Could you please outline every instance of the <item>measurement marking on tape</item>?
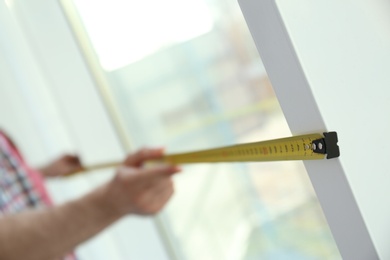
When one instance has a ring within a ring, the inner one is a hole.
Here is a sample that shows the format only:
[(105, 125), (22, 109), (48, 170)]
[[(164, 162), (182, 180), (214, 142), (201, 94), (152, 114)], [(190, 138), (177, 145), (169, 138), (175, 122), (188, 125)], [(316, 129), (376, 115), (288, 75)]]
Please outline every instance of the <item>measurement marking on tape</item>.
[(339, 156), (339, 148), (337, 144), (338, 139), (336, 132), (328, 132), (322, 134), (310, 134), (271, 140), (251, 143), (241, 144), (218, 148), (182, 153), (165, 155), (163, 159), (164, 161), (176, 164), (192, 163), (223, 162), (250, 162), (271, 161), (294, 160), (315, 160), (327, 158), (328, 159), (334, 158)]
[[(164, 155), (162, 161), (175, 164), (198, 163), (231, 162), (260, 162), (273, 161), (296, 160), (312, 160), (329, 159), (339, 157), (340, 154), (338, 144), (337, 146), (338, 138), (336, 132), (327, 132), (322, 134), (310, 134), (284, 138), (258, 142), (234, 145), (230, 146), (212, 149), (190, 152)], [(107, 168), (116, 167), (123, 162), (111, 162), (93, 165), (84, 168), (83, 172)], [(78, 172), (68, 175), (70, 176)]]

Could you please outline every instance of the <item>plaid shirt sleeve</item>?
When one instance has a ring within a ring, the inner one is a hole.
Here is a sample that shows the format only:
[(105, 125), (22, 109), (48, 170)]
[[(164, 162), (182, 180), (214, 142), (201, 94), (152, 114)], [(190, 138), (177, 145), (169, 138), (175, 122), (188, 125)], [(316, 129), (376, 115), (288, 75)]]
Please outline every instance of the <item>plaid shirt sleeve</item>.
[[(43, 181), (39, 173), (38, 173), (27, 165), (15, 145), (7, 136), (4, 132), (0, 131), (0, 214), (13, 214), (31, 208), (35, 208), (47, 206), (51, 204), (48, 194), (45, 189)], [(76, 256), (72, 253), (62, 258), (65, 260), (75, 260)]]

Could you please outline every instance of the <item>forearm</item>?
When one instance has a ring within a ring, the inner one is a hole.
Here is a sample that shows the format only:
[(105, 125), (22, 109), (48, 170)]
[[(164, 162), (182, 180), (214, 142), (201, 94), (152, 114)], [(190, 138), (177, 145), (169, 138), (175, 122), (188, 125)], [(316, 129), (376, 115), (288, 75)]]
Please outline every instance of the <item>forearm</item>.
[(26, 259), (49, 260), (57, 258), (65, 254), (82, 242), (88, 239), (121, 217), (110, 209), (105, 199), (105, 186), (102, 187), (85, 196), (80, 199), (66, 203), (60, 206), (37, 210), (30, 211), (19, 214), (6, 216), (0, 218), (0, 259)]

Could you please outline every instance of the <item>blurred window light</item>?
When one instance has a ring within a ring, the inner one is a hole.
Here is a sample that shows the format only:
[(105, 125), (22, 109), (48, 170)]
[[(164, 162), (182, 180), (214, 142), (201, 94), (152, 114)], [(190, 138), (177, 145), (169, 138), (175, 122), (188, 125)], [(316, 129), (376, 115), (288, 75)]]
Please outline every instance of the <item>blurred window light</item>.
[(210, 31), (213, 25), (213, 21), (209, 10), (203, 1), (193, 0), (168, 0), (164, 1), (154, 0), (135, 1), (117, 0), (102, 1), (80, 0), (73, 1), (77, 7), (102, 66), (105, 70), (110, 71), (114, 70), (139, 60), (147, 56), (164, 47), (189, 40)]
[(8, 8), (11, 9), (12, 8), (14, 3), (13, 2), (15, 1), (11, 0), (4, 0), (5, 3)]

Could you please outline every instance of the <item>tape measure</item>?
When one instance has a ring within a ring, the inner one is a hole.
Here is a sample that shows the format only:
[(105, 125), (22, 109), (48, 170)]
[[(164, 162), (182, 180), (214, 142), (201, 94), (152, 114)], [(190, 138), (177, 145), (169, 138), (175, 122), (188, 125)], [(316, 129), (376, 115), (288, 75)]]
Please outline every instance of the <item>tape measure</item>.
[(192, 152), (164, 155), (163, 161), (175, 164), (192, 163), (227, 162), (255, 162), (293, 160), (315, 160), (327, 158), (328, 159), (339, 157), (340, 154), (338, 144), (337, 132), (328, 132), (322, 134), (310, 134), (271, 140), (235, 145), (212, 149)]
[[(329, 159), (339, 157), (340, 154), (338, 144), (337, 146), (338, 138), (336, 132), (326, 132), (322, 134), (310, 134), (271, 140), (229, 146), (205, 150), (190, 152), (164, 155), (161, 161), (175, 164), (198, 163), (233, 162), (259, 162), (274, 161), (297, 160), (314, 160)], [(86, 167), (84, 171), (96, 170), (105, 168), (116, 167), (123, 162), (112, 162), (110, 163), (98, 164)]]

